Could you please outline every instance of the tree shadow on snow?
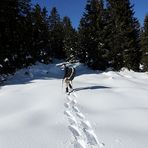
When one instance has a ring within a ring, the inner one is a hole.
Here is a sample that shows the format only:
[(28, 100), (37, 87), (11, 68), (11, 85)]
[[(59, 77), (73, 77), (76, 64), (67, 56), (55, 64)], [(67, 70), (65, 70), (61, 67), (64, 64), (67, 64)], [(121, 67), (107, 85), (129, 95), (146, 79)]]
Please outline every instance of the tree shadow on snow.
[(73, 90), (78, 91), (85, 90), (89, 90), (102, 89), (109, 89), (111, 87), (101, 86), (89, 86), (87, 87), (82, 87), (76, 88)]
[(34, 79), (35, 80), (49, 80), (58, 79), (62, 79), (62, 75), (60, 74), (55, 76), (55, 75), (48, 73), (43, 75), (38, 75), (28, 76), (30, 75), (21, 74), (21, 76), (13, 76), (13, 74), (10, 78), (9, 76), (8, 78), (5, 82), (1, 83), (0, 84), (0, 90), (3, 86), (10, 85), (15, 85), (26, 84), (35, 83)]

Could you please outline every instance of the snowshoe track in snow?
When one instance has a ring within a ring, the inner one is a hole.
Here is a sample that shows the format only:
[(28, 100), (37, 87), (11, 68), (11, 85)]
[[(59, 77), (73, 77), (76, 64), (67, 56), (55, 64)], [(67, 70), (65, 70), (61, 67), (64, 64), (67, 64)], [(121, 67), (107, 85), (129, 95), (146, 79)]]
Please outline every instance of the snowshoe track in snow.
[(64, 115), (66, 116), (69, 123), (68, 128), (72, 134), (74, 139), (72, 143), (73, 147), (76, 148), (100, 148), (104, 147), (104, 144), (99, 142), (97, 137), (93, 130), (93, 129), (90, 123), (83, 114), (82, 114), (77, 105), (77, 102), (75, 98), (77, 98), (77, 97), (76, 93), (71, 93), (70, 95), (66, 95), (66, 100), (68, 101), (64, 103), (65, 108)]

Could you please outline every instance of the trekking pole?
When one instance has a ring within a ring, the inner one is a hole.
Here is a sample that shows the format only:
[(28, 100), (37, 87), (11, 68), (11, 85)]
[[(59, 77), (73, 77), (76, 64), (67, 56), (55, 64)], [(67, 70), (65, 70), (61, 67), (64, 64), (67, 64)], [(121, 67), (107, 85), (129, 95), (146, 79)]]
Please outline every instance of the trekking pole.
[(64, 79), (62, 79), (62, 93), (63, 91), (63, 87)]

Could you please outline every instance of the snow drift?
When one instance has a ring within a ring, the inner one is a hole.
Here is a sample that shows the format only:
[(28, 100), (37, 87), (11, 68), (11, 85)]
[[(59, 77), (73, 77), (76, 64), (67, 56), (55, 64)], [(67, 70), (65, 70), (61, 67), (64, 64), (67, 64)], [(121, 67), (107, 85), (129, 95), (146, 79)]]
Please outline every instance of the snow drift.
[(38, 64), (27, 69), (23, 69), (17, 72), (5, 82), (5, 85), (0, 87), (0, 148), (74, 148), (84, 147), (89, 148), (98, 146), (108, 148), (148, 148), (148, 118), (147, 120), (148, 112), (148, 74), (135, 72), (124, 69), (119, 72), (107, 71), (109, 72), (94, 72), (85, 67), (80, 65), (77, 68), (77, 75), (74, 80), (74, 86), (77, 97), (72, 96), (68, 101), (62, 89), (61, 79), (62, 81), (63, 72), (54, 64), (48, 65)]

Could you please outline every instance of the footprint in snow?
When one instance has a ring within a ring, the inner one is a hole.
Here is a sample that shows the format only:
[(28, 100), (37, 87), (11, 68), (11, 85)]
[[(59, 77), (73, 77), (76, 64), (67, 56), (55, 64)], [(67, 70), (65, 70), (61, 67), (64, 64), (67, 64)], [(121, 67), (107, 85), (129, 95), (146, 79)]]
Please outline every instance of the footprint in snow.
[(68, 120), (71, 125), (78, 125), (76, 118), (74, 116), (72, 117), (68, 117)]
[(73, 118), (73, 117), (72, 113), (68, 110), (64, 111), (64, 114), (69, 117)]
[(80, 113), (80, 112), (77, 106), (72, 106), (74, 112)]
[(96, 147), (96, 146), (100, 148), (104, 147), (104, 144), (99, 142), (96, 135), (95, 134), (89, 121), (86, 120), (84, 115), (81, 113), (76, 104), (77, 104), (77, 101), (70, 96), (66, 96), (68, 102), (64, 104), (65, 108), (67, 108), (68, 109), (64, 111), (64, 113), (67, 117), (70, 124), (68, 127), (71, 132), (73, 135), (75, 139), (74, 144), (74, 148), (86, 148), (86, 144), (88, 147), (88, 145), (92, 147)]
[(70, 103), (68, 102), (66, 103), (64, 103), (64, 105), (66, 108), (70, 108)]
[(83, 128), (84, 129), (88, 129), (86, 130), (91, 129), (92, 129), (90, 122), (86, 120), (84, 122), (82, 119), (81, 124)]
[(83, 129), (84, 132), (86, 136), (87, 142), (89, 145), (94, 146), (99, 146), (99, 148), (101, 148), (105, 146), (105, 144), (104, 143), (100, 143), (98, 140), (96, 135), (93, 130), (91, 130)]
[(76, 140), (77, 139), (79, 138), (77, 137), (82, 137), (82, 135), (80, 131), (77, 126), (73, 125), (71, 125), (67, 127), (69, 128), (69, 129), (72, 133)]
[(85, 119), (85, 116), (80, 112), (76, 112), (76, 115), (81, 119)]
[(79, 141), (79, 138), (76, 142), (75, 140), (74, 147), (75, 148), (86, 148), (85, 141), (81, 139)]

